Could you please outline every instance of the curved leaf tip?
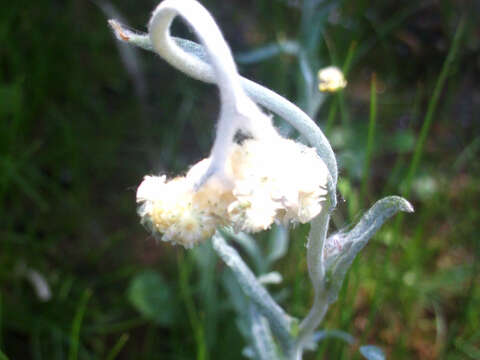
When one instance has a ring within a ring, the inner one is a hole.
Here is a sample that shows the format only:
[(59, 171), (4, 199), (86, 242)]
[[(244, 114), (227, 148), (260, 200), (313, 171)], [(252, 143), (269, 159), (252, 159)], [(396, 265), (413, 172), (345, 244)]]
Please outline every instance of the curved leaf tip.
[(414, 211), (413, 206), (406, 200), (399, 196), (388, 196), (376, 202), (362, 217), (355, 227), (347, 233), (340, 232), (331, 236), (326, 240), (325, 247), (325, 264), (327, 271), (330, 275), (329, 294), (329, 301), (332, 302), (336, 300), (344, 278), (353, 261), (357, 255), (365, 246), (369, 240), (379, 229), (386, 221), (400, 211), (406, 212), (410, 213)]
[(414, 208), (409, 201), (402, 197), (393, 195), (395, 196), (389, 196), (381, 200), (378, 202), (387, 201), (391, 202), (392, 206), (395, 206), (398, 210), (399, 211), (407, 212), (408, 213), (412, 213), (414, 212)]

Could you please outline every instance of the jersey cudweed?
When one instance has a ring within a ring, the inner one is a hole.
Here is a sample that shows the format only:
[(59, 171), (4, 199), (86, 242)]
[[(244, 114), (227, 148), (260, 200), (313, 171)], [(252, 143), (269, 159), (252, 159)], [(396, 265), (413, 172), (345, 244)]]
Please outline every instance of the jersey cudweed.
[[(220, 91), (221, 108), (216, 137), (210, 157), (194, 165), (186, 175), (167, 181), (165, 177), (146, 176), (136, 193), (142, 223), (161, 239), (190, 248), (197, 243), (210, 238), (218, 226), (232, 226), (235, 230), (253, 233), (270, 228), (273, 223), (308, 222), (319, 214), (326, 199), (328, 170), (314, 149), (280, 136), (272, 125), (271, 121), (245, 93), (241, 86), (239, 77), (229, 49), (209, 13), (195, 1), (186, 0), (174, 2), (166, 0), (155, 10), (149, 26), (151, 42), (158, 53), (163, 54), (170, 38), (165, 38), (161, 29), (168, 27), (174, 13), (178, 13), (191, 25), (207, 50)], [(238, 131), (249, 137), (240, 144), (234, 142), (234, 136)], [(169, 17), (166, 21), (163, 14)]]
[[(145, 176), (137, 191), (138, 212), (144, 225), (159, 239), (189, 248), (212, 237), (213, 249), (231, 270), (250, 305), (250, 312), (238, 311), (243, 316), (247, 316), (251, 334), (247, 338), (257, 359), (281, 359), (300, 360), (305, 350), (312, 348), (315, 329), (321, 324), (330, 304), (336, 300), (346, 273), (358, 253), (386, 220), (399, 211), (412, 212), (413, 208), (406, 200), (397, 196), (391, 196), (376, 202), (350, 231), (327, 236), (331, 212), (336, 204), (337, 163), (331, 145), (315, 122), (296, 106), (272, 91), (240, 76), (237, 72), (230, 50), (209, 12), (196, 0), (165, 0), (154, 10), (147, 35), (130, 31), (113, 19), (109, 22), (118, 39), (157, 53), (171, 65), (188, 75), (199, 80), (216, 84), (220, 92), (221, 105), (215, 140), (209, 157), (193, 165), (184, 175), (169, 179), (164, 176)], [(314, 292), (313, 304), (307, 316), (301, 322), (287, 314), (275, 301), (233, 247), (228, 245), (220, 228), (229, 227), (238, 232), (255, 233), (269, 228), (275, 223), (311, 223), (307, 246), (307, 265)], [(256, 103), (279, 115), (297, 129), (313, 148), (280, 136), (272, 124), (270, 117), (263, 113)], [(321, 91), (335, 91), (347, 86), (343, 75), (337, 68), (328, 68), (318, 73)], [(190, 25), (203, 45), (170, 36), (170, 25), (177, 14)], [(237, 133), (243, 134), (244, 141), (234, 141)]]

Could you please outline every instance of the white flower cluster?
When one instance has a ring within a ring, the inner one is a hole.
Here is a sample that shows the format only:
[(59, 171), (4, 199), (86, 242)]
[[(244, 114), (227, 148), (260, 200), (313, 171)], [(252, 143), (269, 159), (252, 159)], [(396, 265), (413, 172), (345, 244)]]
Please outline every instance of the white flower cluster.
[(184, 177), (177, 177), (169, 181), (163, 176), (146, 176), (137, 191), (137, 201), (142, 222), (161, 240), (183, 245), (188, 248), (212, 236), (218, 226), (231, 226), (234, 230), (252, 233), (268, 229), (274, 222), (283, 223), (307, 223), (320, 213), (327, 194), (326, 190), (328, 171), (324, 163), (313, 149), (294, 141), (277, 136), (261, 140), (251, 139), (244, 140), (242, 144), (232, 143), (222, 175), (214, 175), (196, 191), (195, 186), (199, 178), (209, 166), (210, 159), (205, 159), (194, 165)]
[[(252, 233), (268, 229), (273, 223), (308, 222), (321, 212), (327, 193), (328, 169), (315, 150), (299, 143), (281, 137), (272, 125), (271, 120), (245, 93), (230, 50), (211, 15), (196, 1), (165, 0), (155, 9), (149, 24), (149, 36), (153, 49), (174, 66), (187, 73), (195, 69), (201, 69), (194, 77), (216, 83), (220, 91), (221, 106), (218, 120), (216, 137), (209, 157), (194, 165), (186, 175), (167, 181), (166, 177), (146, 176), (137, 191), (137, 201), (142, 222), (160, 239), (190, 248), (197, 243), (211, 237), (218, 226), (231, 226), (234, 230)], [(187, 54), (171, 40), (169, 28), (176, 15), (181, 15), (196, 33), (210, 59), (211, 64), (207, 65)], [(234, 142), (234, 136), (238, 132), (252, 136), (240, 144)]]
[(319, 70), (318, 75), (319, 84), (318, 87), (321, 92), (335, 92), (341, 90), (347, 86), (347, 82), (342, 71), (338, 67), (330, 66)]

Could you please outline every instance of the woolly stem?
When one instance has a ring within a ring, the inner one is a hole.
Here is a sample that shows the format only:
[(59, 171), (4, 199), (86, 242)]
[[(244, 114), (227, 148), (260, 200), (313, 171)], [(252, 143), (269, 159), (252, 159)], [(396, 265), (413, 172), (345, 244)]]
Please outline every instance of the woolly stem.
[[(276, 136), (275, 131), (267, 118), (246, 95), (241, 85), (239, 76), (230, 50), (220, 30), (209, 12), (199, 3), (193, 0), (165, 0), (157, 6), (153, 13), (149, 25), (149, 34), (153, 49), (163, 58), (173, 66), (187, 73), (196, 68), (202, 73), (208, 73), (210, 77), (213, 76), (216, 84), (220, 90), (221, 106), (219, 119), (217, 125), (217, 133), (210, 157), (211, 161), (208, 169), (198, 182), (197, 187), (202, 185), (213, 174), (223, 175), (224, 166), (229, 153), (229, 149), (237, 130), (244, 129), (255, 137), (264, 136)], [(201, 61), (185, 52), (178, 47), (170, 35), (170, 26), (173, 20), (177, 15), (181, 16), (185, 22), (189, 24), (204, 46), (212, 67), (208, 67)], [(256, 119), (260, 126), (257, 130), (250, 119)]]
[[(311, 146), (315, 147), (319, 155), (326, 164), (330, 174), (329, 184), (330, 206), (334, 209), (336, 202), (336, 195), (335, 191), (336, 187), (338, 172), (336, 159), (332, 148), (328, 140), (321, 130), (310, 117), (297, 106), (273, 91), (259, 84), (240, 76), (242, 86), (247, 93), (253, 100), (267, 109), (278, 115), (293, 126), (308, 142)], [(204, 47), (194, 42), (176, 37), (172, 37), (172, 39), (178, 49), (177, 54), (183, 53), (185, 61), (181, 60), (177, 63), (170, 63), (174, 67), (195, 79), (209, 83), (215, 83), (216, 81), (212, 66), (209, 64), (210, 60)], [(148, 35), (131, 31), (124, 27), (118, 22), (114, 20), (109, 20), (109, 23), (118, 39), (149, 51), (154, 51)]]
[(328, 309), (328, 302), (325, 289), (325, 273), (324, 250), (324, 246), (327, 234), (330, 217), (328, 209), (324, 209), (311, 223), (311, 228), (307, 245), (307, 262), (309, 274), (314, 290), (314, 302), (307, 316), (301, 321), (299, 328), (299, 332), (295, 344), (294, 359), (301, 359), (304, 346), (310, 339), (314, 331), (321, 323)]

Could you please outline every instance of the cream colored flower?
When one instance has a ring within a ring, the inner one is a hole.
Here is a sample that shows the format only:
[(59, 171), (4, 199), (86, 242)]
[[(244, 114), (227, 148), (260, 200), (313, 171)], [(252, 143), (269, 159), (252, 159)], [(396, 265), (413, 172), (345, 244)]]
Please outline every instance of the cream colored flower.
[(326, 199), (327, 168), (314, 149), (280, 136), (274, 136), (263, 140), (247, 139), (241, 145), (233, 143), (221, 176), (212, 176), (198, 191), (194, 191), (194, 185), (210, 164), (210, 159), (204, 159), (193, 166), (185, 176), (166, 181), (165, 177), (146, 176), (137, 191), (137, 202), (141, 204), (139, 211), (143, 223), (155, 234), (162, 234), (161, 239), (189, 247), (210, 237), (218, 226), (232, 226), (235, 230), (253, 233), (268, 229), (275, 222), (287, 223), (292, 222), (307, 223), (319, 214)]
[[(269, 228), (274, 221), (286, 223), (291, 222), (297, 222), (306, 223), (315, 217), (322, 210), (322, 202), (326, 200), (326, 188), (328, 171), (324, 163), (318, 156), (315, 150), (297, 142), (277, 136), (264, 141), (247, 140), (232, 153), (231, 159), (235, 185), (234, 193), (239, 206), (243, 209), (245, 224), (257, 224), (258, 227), (240, 227), (245, 231), (255, 232)], [(235, 209), (233, 204), (229, 210)]]
[(347, 83), (343, 73), (339, 68), (334, 66), (330, 66), (322, 69), (318, 72), (319, 86), (319, 90), (322, 92), (335, 92), (342, 89), (346, 87)]
[(167, 182), (165, 176), (158, 177), (154, 176), (146, 176), (137, 191), (137, 203), (141, 203), (138, 212), (142, 219), (142, 224), (146, 225), (153, 234), (162, 240), (180, 244), (187, 248), (191, 247), (195, 244), (212, 236), (218, 224), (216, 220), (207, 212), (197, 206), (194, 202), (194, 193), (192, 185), (185, 177), (179, 177)]
[(268, 229), (274, 223), (277, 212), (281, 209), (281, 205), (271, 198), (270, 189), (267, 188), (268, 184), (262, 183), (258, 181), (243, 181), (241, 180), (237, 182), (233, 193), (235, 197), (235, 201), (231, 203), (228, 209), (228, 214), (232, 227), (237, 231), (243, 231), (251, 233), (257, 232)]

